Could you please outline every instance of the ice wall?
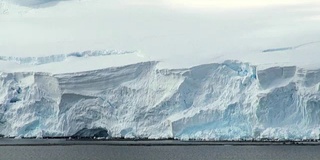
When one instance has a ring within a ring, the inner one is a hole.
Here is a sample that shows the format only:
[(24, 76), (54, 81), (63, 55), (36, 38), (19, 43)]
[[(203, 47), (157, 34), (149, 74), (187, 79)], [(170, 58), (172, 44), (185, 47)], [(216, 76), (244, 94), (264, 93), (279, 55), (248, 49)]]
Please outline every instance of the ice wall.
[(9, 136), (69, 136), (84, 128), (104, 128), (110, 131), (111, 136), (162, 138), (174, 137), (184, 139), (211, 139), (272, 138), (287, 139), (318, 138), (319, 134), (320, 114), (320, 97), (319, 93), (320, 75), (320, 70), (308, 70), (292, 66), (285, 66), (271, 67), (264, 69), (249, 64), (236, 61), (225, 61), (224, 63), (206, 64), (185, 69), (157, 69), (158, 62), (145, 62), (124, 66), (84, 72), (52, 75), (47, 73), (1, 73), (0, 80), (0, 133)]

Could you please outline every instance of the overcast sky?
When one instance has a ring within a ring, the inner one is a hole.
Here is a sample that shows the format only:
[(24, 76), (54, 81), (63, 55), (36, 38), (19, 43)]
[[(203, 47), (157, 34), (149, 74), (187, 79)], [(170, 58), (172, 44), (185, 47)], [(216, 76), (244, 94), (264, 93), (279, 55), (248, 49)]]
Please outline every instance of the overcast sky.
[(33, 55), (45, 55), (67, 53), (77, 51), (106, 49), (129, 50), (137, 50), (146, 55), (160, 59), (183, 56), (194, 61), (205, 59), (213, 59), (221, 55), (236, 54), (240, 56), (250, 53), (255, 53), (265, 49), (272, 48), (292, 46), (314, 41), (319, 41), (320, 19), (320, 5), (319, 0), (228, 0), (221, 1), (217, 0), (124, 0), (120, 1), (110, 0), (72, 0), (59, 2), (50, 0), (43, 1), (37, 0), (24, 1), (16, 0), (5, 0), (0, 2), (0, 12), (0, 55), (28, 56)]

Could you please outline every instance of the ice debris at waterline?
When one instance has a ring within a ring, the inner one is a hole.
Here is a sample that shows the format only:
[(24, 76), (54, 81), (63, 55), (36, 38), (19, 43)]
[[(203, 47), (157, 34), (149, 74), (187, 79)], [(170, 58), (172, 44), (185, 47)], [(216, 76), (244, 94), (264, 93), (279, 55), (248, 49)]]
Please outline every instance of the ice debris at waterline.
[(86, 128), (82, 129), (70, 137), (75, 138), (105, 138), (109, 137), (108, 131), (106, 129), (100, 128), (95, 128), (91, 129)]
[(57, 74), (29, 72), (0, 73), (0, 134), (7, 136), (22, 136), (26, 137), (43, 136), (70, 136), (75, 134), (83, 128), (108, 128), (108, 134), (112, 137), (131, 137), (166, 138), (173, 137), (183, 139), (214, 139), (218, 140), (248, 138), (300, 139), (307, 138), (318, 138), (320, 119), (320, 70), (309, 70), (293, 66), (276, 66), (263, 69), (249, 64), (236, 61), (226, 61), (222, 63), (206, 64), (184, 69), (157, 69), (158, 62), (144, 62), (118, 67), (74, 73)]

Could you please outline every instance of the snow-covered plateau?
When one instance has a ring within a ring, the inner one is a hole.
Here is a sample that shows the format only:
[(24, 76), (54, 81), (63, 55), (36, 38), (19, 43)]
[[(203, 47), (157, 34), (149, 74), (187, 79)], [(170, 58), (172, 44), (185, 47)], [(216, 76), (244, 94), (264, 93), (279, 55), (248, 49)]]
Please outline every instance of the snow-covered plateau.
[(92, 129), (107, 130), (104, 134), (114, 137), (174, 138), (183, 139), (221, 140), (248, 139), (318, 139), (320, 134), (320, 44), (319, 40), (320, 16), (319, 2), (315, 0), (296, 0), (279, 2), (263, 0), (252, 1), (248, 0), (239, 1), (225, 0), (235, 3), (201, 0), (196, 1), (188, 0), (139, 0), (126, 1), (96, 0), (0, 0), (0, 134), (6, 136), (24, 137), (69, 136)]

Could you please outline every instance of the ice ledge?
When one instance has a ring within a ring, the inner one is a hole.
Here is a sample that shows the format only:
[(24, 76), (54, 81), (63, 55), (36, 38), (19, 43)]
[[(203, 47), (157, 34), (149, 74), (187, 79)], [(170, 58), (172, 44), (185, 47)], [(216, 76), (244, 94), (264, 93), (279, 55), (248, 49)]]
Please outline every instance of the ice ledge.
[(38, 65), (46, 64), (50, 63), (59, 62), (65, 61), (67, 58), (76, 57), (74, 58), (91, 57), (104, 56), (113, 55), (130, 54), (135, 52), (133, 51), (127, 51), (107, 50), (99, 50), (97, 51), (91, 51), (77, 52), (66, 54), (62, 54), (54, 55), (39, 57), (22, 57), (4, 56), (0, 56), (0, 61), (14, 62), (19, 64)]

